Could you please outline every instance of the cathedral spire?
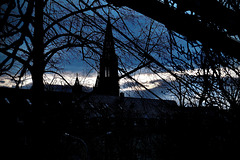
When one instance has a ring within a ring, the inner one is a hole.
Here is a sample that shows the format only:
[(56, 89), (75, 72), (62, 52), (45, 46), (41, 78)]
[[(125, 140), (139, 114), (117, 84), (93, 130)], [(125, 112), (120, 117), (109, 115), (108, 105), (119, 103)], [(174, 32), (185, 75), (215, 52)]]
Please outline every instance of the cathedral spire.
[(78, 94), (82, 92), (82, 84), (81, 86), (79, 79), (78, 78), (78, 74), (77, 72), (75, 82), (73, 88), (72, 89), (73, 93)]
[(109, 16), (108, 18), (107, 25), (105, 33), (105, 37), (104, 41), (103, 52), (108, 52), (109, 48), (110, 50), (111, 48), (112, 52), (116, 52), (112, 50), (116, 50), (114, 48), (114, 43), (112, 31), (112, 27)]
[(74, 86), (79, 86), (80, 84), (78, 77), (78, 73), (76, 73), (76, 78)]
[(118, 72), (118, 58), (116, 54), (115, 55), (114, 40), (112, 32), (112, 27), (109, 16), (108, 19), (105, 33), (105, 37), (103, 45), (103, 51), (102, 55), (100, 59), (100, 70), (99, 75), (96, 82), (95, 91), (99, 94), (110, 95), (115, 96), (119, 96), (119, 86), (118, 79), (119, 81)]

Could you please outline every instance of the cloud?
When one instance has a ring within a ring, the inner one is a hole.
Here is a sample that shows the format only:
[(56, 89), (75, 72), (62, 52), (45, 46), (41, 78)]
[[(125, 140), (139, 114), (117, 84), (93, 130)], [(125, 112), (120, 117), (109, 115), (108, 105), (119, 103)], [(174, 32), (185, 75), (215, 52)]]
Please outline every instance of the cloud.
[(8, 76), (4, 75), (0, 77), (0, 87), (13, 87), (11, 86), (15, 84)]
[[(151, 89), (161, 86), (165, 83), (163, 80), (164, 78), (167, 81), (171, 81), (176, 79), (168, 73), (157, 73), (159, 74), (151, 73), (141, 73), (133, 76), (132, 77), (137, 81), (146, 87), (146, 88)], [(125, 78), (120, 81), (121, 89), (124, 91), (133, 90), (145, 90), (145, 88), (141, 86), (132, 80), (128, 79)]]
[[(169, 88), (168, 82), (161, 80), (155, 80), (155, 81), (148, 82), (153, 84), (149, 85), (147, 82), (145, 85), (148, 89), (150, 91), (147, 91), (143, 88), (142, 88), (135, 82), (127, 82), (121, 85), (122, 86), (121, 91), (122, 92), (127, 96), (132, 97), (139, 97), (146, 98), (157, 99), (159, 96), (162, 99), (170, 100), (174, 100), (176, 99), (172, 96), (174, 95), (169, 94), (168, 90), (168, 86)], [(158, 97), (157, 97), (151, 93), (149, 92), (152, 92), (158, 96)], [(135, 86), (133, 87), (128, 87), (127, 88), (128, 84), (130, 84), (130, 86)], [(153, 85), (154, 83), (156, 84), (154, 85)], [(140, 89), (138, 88), (140, 87)], [(152, 87), (153, 86), (155, 87)]]
[[(61, 76), (57, 75), (58, 74), (48, 73), (44, 74), (44, 80), (45, 84), (60, 85), (66, 85), (69, 83), (70, 85), (74, 85), (77, 73), (68, 71), (66, 72), (61, 73)], [(137, 81), (145, 86), (149, 89), (155, 88), (162, 84), (162, 80), (156, 74), (150, 73), (145, 73), (141, 74), (137, 74), (132, 77), (137, 80)], [(95, 83), (96, 83), (97, 73), (83, 74), (85, 73), (78, 73), (78, 78), (79, 80), (82, 85), (90, 88), (94, 87)], [(119, 81), (121, 90), (123, 91), (138, 90), (145, 90), (145, 89), (131, 79), (124, 78)], [(0, 79), (0, 85), (3, 86), (9, 87), (13, 87), (16, 85), (15, 82), (10, 79), (10, 77), (6, 76), (1, 76)], [(28, 86), (28, 87), (32, 84), (31, 75), (26, 75), (23, 79), (23, 83), (22, 81), (21, 86)], [(165, 72), (164, 74), (163, 72), (162, 77), (166, 76)], [(62, 79), (63, 76), (65, 80)]]
[[(132, 77), (147, 88), (149, 90), (163, 99), (174, 99), (169, 93), (167, 89), (169, 88), (168, 82), (174, 81), (175, 79), (170, 73), (162, 72), (157, 73), (157, 74), (149, 72), (142, 73), (135, 73)], [(122, 78), (119, 82), (120, 86), (120, 92), (124, 92), (126, 96), (134, 97), (157, 98), (152, 94), (150, 93), (144, 88), (134, 81), (130, 79), (126, 78)], [(96, 72), (86, 73), (88, 72), (79, 72), (78, 75), (79, 80), (82, 85), (89, 89), (93, 88), (96, 82), (97, 74)], [(44, 80), (45, 84), (60, 85), (67, 85), (67, 83), (59, 76), (55, 74), (51, 73), (46, 73), (44, 76)], [(69, 71), (61, 73), (64, 78), (70, 85), (74, 85), (76, 77), (76, 72)], [(10, 87), (14, 87), (16, 85), (14, 81), (12, 81), (10, 77), (6, 76), (0, 76), (0, 86)], [(198, 76), (204, 73), (201, 70), (196, 69), (190, 70), (183, 72), (174, 72), (174, 73), (183, 77), (185, 76), (183, 75)], [(30, 88), (32, 83), (31, 77), (30, 75), (26, 75), (22, 84), (21, 83), (22, 87), (26, 88)], [(235, 72), (228, 71), (232, 77), (238, 77)], [(224, 73), (221, 74), (223, 78), (227, 75), (223, 68), (220, 70)]]

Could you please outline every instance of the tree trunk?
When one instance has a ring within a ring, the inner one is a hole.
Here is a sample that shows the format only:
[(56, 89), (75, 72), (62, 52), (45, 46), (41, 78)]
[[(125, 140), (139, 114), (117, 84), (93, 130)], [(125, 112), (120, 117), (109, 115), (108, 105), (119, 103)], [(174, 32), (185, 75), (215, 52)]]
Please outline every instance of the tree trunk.
[(41, 107), (44, 103), (43, 96), (44, 88), (43, 79), (43, 75), (45, 67), (44, 60), (44, 50), (43, 39), (44, 35), (43, 28), (43, 0), (35, 0), (35, 14), (34, 27), (33, 52), (33, 66), (31, 71), (33, 84), (32, 88), (33, 94), (33, 105), (37, 107)]
[(33, 105), (31, 118), (32, 122), (30, 122), (29, 130), (31, 135), (32, 135), (32, 154), (30, 158), (38, 159), (40, 160), (47, 159), (47, 133), (46, 127), (44, 123), (44, 117), (46, 117), (46, 115), (44, 103), (44, 91), (43, 76), (45, 67), (44, 58), (44, 49), (43, 40), (44, 36), (43, 27), (43, 0), (35, 0), (35, 9), (34, 26), (33, 49), (32, 55), (33, 57), (33, 64), (31, 70), (32, 79), (33, 83), (32, 88), (32, 103)]
[(44, 102), (44, 88), (43, 79), (44, 67), (40, 65), (34, 64), (31, 72), (33, 84), (32, 85), (32, 102), (35, 109), (41, 110), (42, 106), (43, 108)]

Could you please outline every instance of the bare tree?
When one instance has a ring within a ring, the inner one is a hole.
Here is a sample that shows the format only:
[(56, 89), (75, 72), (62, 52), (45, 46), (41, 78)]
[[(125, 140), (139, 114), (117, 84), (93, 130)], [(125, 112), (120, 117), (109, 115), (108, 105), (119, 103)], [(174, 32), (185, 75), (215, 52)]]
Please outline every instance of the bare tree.
[[(1, 70), (0, 74), (9, 74), (14, 76), (20, 82), (24, 74), (28, 71), (31, 73), (33, 84), (32, 88), (34, 95), (33, 104), (40, 104), (43, 102), (39, 96), (43, 95), (44, 86), (43, 81), (43, 73), (50, 68), (54, 68), (55, 64), (65, 56), (75, 52), (81, 53), (81, 50), (85, 50), (87, 45), (93, 47), (98, 45), (96, 39), (93, 41), (93, 36), (96, 32), (91, 33), (94, 29), (94, 27), (87, 24), (89, 19), (94, 17), (88, 18), (88, 11), (94, 10), (107, 6), (105, 5), (94, 5), (95, 2), (91, 2), (90, 7), (84, 7), (81, 2), (77, 3), (74, 1), (68, 1), (64, 2), (52, 0), (46, 0), (26, 1), (14, 0), (1, 3), (1, 18), (3, 19), (3, 23), (1, 23), (1, 47), (0, 51), (5, 57), (3, 61), (1, 61)], [(86, 56), (83, 51), (81, 56)]]
[[(170, 33), (170, 43), (172, 46), (171, 51), (170, 49), (171, 60), (170, 64), (179, 76), (173, 83), (177, 83), (177, 86), (172, 84), (170, 86), (171, 91), (178, 97), (185, 95), (189, 102), (191, 102), (192, 106), (202, 107), (203, 106), (216, 106), (220, 108), (233, 108), (233, 106), (239, 106), (238, 102), (239, 100), (237, 95), (239, 95), (238, 83), (239, 75), (239, 62), (235, 58), (225, 55), (210, 48), (205, 47), (205, 45), (198, 42), (194, 42), (188, 41), (182, 37), (176, 34)], [(182, 94), (179, 90), (180, 85), (183, 91), (187, 91), (188, 94)], [(177, 43), (181, 39), (181, 43)], [(178, 98), (180, 102), (182, 101)], [(176, 86), (172, 88), (172, 86)], [(233, 91), (233, 87), (235, 90)]]

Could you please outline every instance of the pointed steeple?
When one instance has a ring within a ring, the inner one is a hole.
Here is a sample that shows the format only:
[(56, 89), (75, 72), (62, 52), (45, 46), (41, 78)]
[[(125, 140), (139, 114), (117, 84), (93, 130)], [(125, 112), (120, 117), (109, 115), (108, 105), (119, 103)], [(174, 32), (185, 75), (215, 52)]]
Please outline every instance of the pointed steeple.
[(112, 27), (109, 16), (108, 18), (107, 25), (105, 33), (105, 36), (103, 48), (103, 57), (105, 52), (105, 54), (109, 53), (109, 54), (113, 52), (115, 53), (114, 44), (113, 36), (112, 31)]
[(80, 84), (78, 77), (78, 72), (76, 75), (76, 78), (74, 86), (79, 86)]
[(116, 54), (115, 55), (114, 40), (112, 32), (112, 26), (110, 20), (110, 18), (108, 18), (108, 20), (105, 33), (105, 37), (103, 45), (103, 51), (102, 55), (100, 59), (100, 70), (99, 75), (96, 82), (95, 91), (99, 94), (110, 95), (115, 96), (119, 96), (119, 86), (118, 79), (119, 81), (118, 74), (118, 58)]
[(78, 74), (76, 74), (76, 77), (74, 85), (72, 89), (73, 93), (78, 94), (82, 92), (82, 84), (81, 86), (80, 82), (78, 78)]

